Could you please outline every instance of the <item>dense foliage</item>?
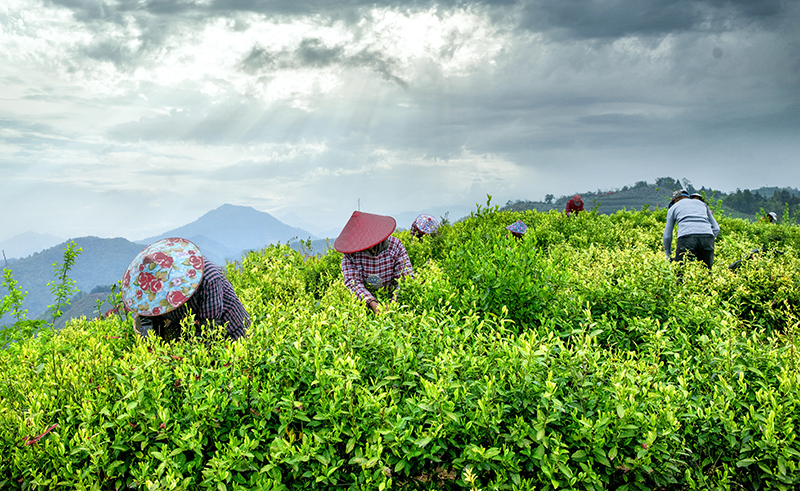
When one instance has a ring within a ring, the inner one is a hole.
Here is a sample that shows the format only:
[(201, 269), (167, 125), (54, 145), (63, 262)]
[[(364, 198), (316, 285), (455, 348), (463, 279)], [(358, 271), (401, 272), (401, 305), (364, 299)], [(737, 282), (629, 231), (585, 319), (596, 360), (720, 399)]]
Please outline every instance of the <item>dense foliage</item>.
[[(800, 376), (796, 349), (800, 300), (800, 228), (722, 218), (713, 277), (698, 264), (670, 265), (660, 247), (666, 211), (621, 212), (608, 216), (587, 212), (568, 218), (559, 213), (515, 213), (480, 207), (472, 216), (420, 241), (400, 232), (416, 271), (379, 316), (369, 314), (342, 285), (338, 253), (307, 258), (285, 245), (251, 253), (226, 270), (254, 322), (247, 338), (231, 345), (214, 334), (173, 343), (135, 339), (127, 317), (72, 322), (65, 329), (13, 344), (0, 354), (0, 486), (4, 489), (566, 489), (794, 489), (800, 482)], [(504, 227), (520, 218), (531, 228), (521, 241), (508, 236)], [(735, 272), (726, 265), (748, 256)]]
[(785, 221), (792, 217), (796, 223), (797, 214), (800, 214), (800, 196), (794, 195), (789, 188), (776, 190), (770, 195), (763, 195), (757, 191), (753, 192), (747, 189), (743, 191), (739, 189), (725, 197), (724, 201), (726, 205), (735, 210), (748, 214), (758, 214), (763, 216), (764, 212), (774, 212), (786, 215)]

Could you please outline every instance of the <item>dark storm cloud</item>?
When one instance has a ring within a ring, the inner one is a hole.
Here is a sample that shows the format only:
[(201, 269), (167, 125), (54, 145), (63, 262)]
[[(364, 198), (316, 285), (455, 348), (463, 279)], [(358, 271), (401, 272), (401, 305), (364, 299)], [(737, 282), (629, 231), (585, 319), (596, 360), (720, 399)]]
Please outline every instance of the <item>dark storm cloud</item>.
[(178, 20), (199, 20), (220, 17), (235, 17), (237, 12), (255, 13), (273, 16), (300, 17), (321, 16), (330, 21), (343, 21), (348, 24), (362, 22), (365, 9), (385, 7), (411, 12), (419, 9), (482, 6), (492, 8), (496, 22), (508, 25), (512, 21), (510, 14), (521, 10), (521, 27), (544, 32), (563, 31), (568, 37), (585, 38), (611, 38), (633, 35), (661, 35), (666, 33), (688, 31), (702, 26), (703, 30), (723, 30), (730, 27), (731, 22), (771, 22), (779, 19), (791, 4), (789, 0), (585, 0), (562, 1), (542, 0), (452, 0), (438, 1), (372, 0), (306, 1), (216, 0), (209, 4), (192, 0), (153, 0), (145, 2), (137, 0), (49, 0), (52, 4), (64, 7), (72, 11), (76, 19), (82, 21), (101, 20), (114, 23), (124, 23), (122, 14), (133, 15), (145, 30), (149, 31), (154, 25), (168, 25)]
[(98, 40), (89, 45), (82, 48), (81, 50), (84, 55), (94, 60), (113, 63), (118, 69), (128, 65), (129, 61), (134, 57), (135, 53), (121, 43), (110, 40)]
[(340, 61), (344, 50), (342, 46), (326, 47), (320, 39), (312, 38), (307, 38), (302, 40), (296, 53), (302, 65), (317, 68), (327, 66)]
[[(590, 41), (583, 50), (569, 48), (580, 43), (547, 41), (547, 49), (563, 55), (541, 71), (534, 55), (527, 66), (513, 64), (497, 75), (474, 74), (460, 86), (456, 77), (447, 81), (448, 87), (443, 91), (440, 78), (406, 80), (393, 56), (371, 45), (353, 53), (346, 44), (329, 44), (317, 37), (302, 38), (292, 47), (274, 51), (257, 44), (239, 60), (239, 70), (255, 79), (271, 80), (279, 70), (342, 68), (369, 72), (404, 89), (381, 103), (371, 100), (368, 90), (358, 101), (348, 100), (341, 105), (321, 96), (314, 100), (312, 114), (277, 102), (269, 107), (257, 99), (213, 104), (198, 93), (192, 102), (172, 104), (181, 108), (159, 116), (149, 116), (111, 128), (107, 134), (118, 141), (195, 141), (215, 145), (261, 142), (292, 142), (328, 138), (340, 148), (356, 145), (367, 136), (373, 144), (387, 148), (419, 151), (428, 158), (453, 158), (469, 147), (472, 151), (517, 155), (536, 149), (570, 148), (579, 145), (592, 146), (640, 144), (662, 144), (678, 138), (700, 138), (713, 132), (795, 128), (800, 120), (796, 113), (756, 107), (753, 115), (726, 114), (726, 95), (739, 87), (714, 80), (735, 79), (737, 71), (709, 73), (706, 66), (684, 57), (701, 35), (692, 33), (674, 42), (676, 47), (659, 61), (659, 69), (667, 78), (642, 74), (648, 54), (633, 55), (607, 67), (602, 63), (609, 55)], [(536, 1), (483, 3), (502, 10), (512, 4), (523, 7), (527, 27), (577, 38), (610, 38), (627, 35), (656, 36), (671, 32), (707, 29), (704, 23), (772, 21), (785, 5), (780, 2), (639, 0), (554, 2)], [(257, 9), (293, 12), (297, 15), (330, 14), (367, 4), (359, 2), (272, 2), (261, 5), (219, 1), (210, 8), (190, 2), (167, 2), (162, 4), (122, 2), (114, 4), (120, 11), (128, 9), (145, 29), (142, 35), (151, 48), (157, 47), (172, 21), (202, 18), (201, 12), (223, 15), (223, 4), (231, 11)], [(135, 52), (121, 47), (120, 40), (99, 36), (84, 50), (92, 58), (110, 61), (119, 66), (142, 55), (143, 46)], [(608, 104), (645, 105), (670, 112), (669, 116), (658, 117), (636, 112), (615, 112), (599, 107)], [(734, 46), (710, 44), (706, 51), (708, 62), (726, 61), (737, 54)], [(609, 80), (597, 81), (616, 71), (638, 81), (630, 87), (655, 87), (640, 91), (615, 87)], [(702, 93), (713, 84), (721, 87), (713, 96), (721, 98), (719, 107), (709, 104)], [(545, 78), (552, 69), (561, 72), (566, 85)], [(534, 85), (548, 86), (533, 93), (524, 77), (530, 74)], [(796, 104), (798, 91), (782, 97)], [(656, 49), (658, 42), (650, 40), (644, 51)], [(161, 15), (167, 10), (183, 14), (177, 17)], [(440, 49), (445, 58), (453, 41)], [(233, 30), (247, 29), (245, 22), (235, 24)], [(797, 58), (795, 54), (794, 88), (797, 84)], [(409, 9), (424, 3), (401, 3)], [(545, 77), (539, 85), (535, 78), (543, 72)], [(492, 18), (508, 22), (511, 16)], [(77, 5), (73, 0), (56, 0)]]
[(534, 0), (523, 3), (521, 26), (532, 30), (549, 32), (561, 30), (571, 37), (580, 38), (615, 38), (627, 36), (657, 36), (672, 32), (682, 32), (696, 29), (718, 31), (730, 29), (731, 23), (773, 21), (778, 20), (789, 4), (781, 0), (708, 0), (704, 1), (686, 0), (591, 0), (564, 1)]
[(649, 119), (641, 115), (634, 115), (615, 113), (605, 113), (607, 114), (592, 115), (579, 118), (577, 121), (584, 124), (603, 126), (625, 126), (629, 125), (634, 126), (639, 126), (646, 123)]
[(312, 68), (322, 68), (334, 65), (350, 68), (363, 69), (377, 74), (384, 80), (398, 85), (404, 88), (408, 88), (408, 83), (396, 73), (398, 63), (394, 58), (384, 53), (366, 48), (352, 54), (346, 53), (345, 45), (327, 46), (319, 38), (304, 38), (299, 44), (296, 49), (271, 52), (261, 46), (256, 45), (251, 50), (239, 63), (239, 68), (244, 72), (251, 75), (267, 74), (271, 71), (279, 69)]
[(330, 1), (326, 0), (308, 1), (286, 0), (215, 0), (209, 4), (192, 0), (153, 0), (145, 2), (137, 0), (119, 0), (112, 2), (105, 0), (49, 0), (51, 4), (64, 7), (72, 11), (76, 19), (81, 21), (104, 20), (115, 22), (121, 13), (150, 14), (154, 16), (176, 16), (200, 18), (210, 16), (226, 16), (238, 12), (258, 13), (273, 16), (303, 16), (322, 15), (333, 19), (347, 21), (351, 23), (360, 22), (359, 10), (377, 7), (386, 7), (407, 10), (427, 9), (435, 5), (446, 8), (467, 5), (497, 5), (504, 6), (517, 4), (517, 0), (496, 0), (467, 2), (460, 0), (424, 0), (420, 1), (392, 0), (375, 1), (369, 0)]
[(313, 68), (321, 68), (343, 62), (344, 46), (326, 46), (319, 38), (304, 38), (294, 50), (283, 50), (275, 52), (271, 52), (260, 46), (256, 45), (251, 50), (240, 62), (240, 68), (247, 73), (252, 74), (272, 70), (304, 67)]
[(274, 69), (277, 65), (277, 56), (260, 46), (254, 46), (248, 54), (240, 61), (239, 66), (242, 71), (250, 75), (255, 75), (262, 71)]
[(403, 88), (408, 88), (409, 84), (402, 78), (394, 73), (395, 72), (397, 63), (393, 58), (389, 57), (382, 53), (375, 51), (363, 50), (349, 59), (347, 65), (354, 67), (364, 67), (369, 69), (376, 73), (383, 79), (396, 84)]
[(111, 2), (104, 0), (49, 0), (49, 3), (66, 8), (73, 12), (75, 19), (81, 21), (103, 20), (116, 23), (120, 22), (122, 18), (121, 14), (131, 13), (136, 14), (145, 14), (171, 16), (178, 14), (189, 14), (207, 11), (208, 7), (193, 1), (162, 0), (143, 2), (136, 0), (119, 0)]

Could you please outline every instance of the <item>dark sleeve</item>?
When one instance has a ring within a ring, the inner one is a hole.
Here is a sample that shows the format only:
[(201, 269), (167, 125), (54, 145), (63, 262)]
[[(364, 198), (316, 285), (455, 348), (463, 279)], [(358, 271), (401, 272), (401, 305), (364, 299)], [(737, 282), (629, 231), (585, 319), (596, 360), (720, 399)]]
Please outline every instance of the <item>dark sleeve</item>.
[(165, 323), (165, 320), (163, 316), (142, 316), (137, 314), (140, 328), (137, 333), (143, 337), (147, 337), (151, 331), (160, 335)]
[(224, 295), (223, 284), (224, 278), (219, 267), (212, 263), (207, 262), (200, 285), (195, 295), (199, 297), (195, 303), (197, 311), (194, 313), (203, 320), (214, 321), (221, 320), (224, 310)]
[(250, 318), (241, 302), (220, 267), (207, 261), (206, 266), (197, 294), (200, 295), (195, 305), (197, 315), (202, 324), (207, 322), (217, 325), (225, 325), (228, 334), (231, 339), (236, 340), (245, 335), (247, 329), (250, 325)]

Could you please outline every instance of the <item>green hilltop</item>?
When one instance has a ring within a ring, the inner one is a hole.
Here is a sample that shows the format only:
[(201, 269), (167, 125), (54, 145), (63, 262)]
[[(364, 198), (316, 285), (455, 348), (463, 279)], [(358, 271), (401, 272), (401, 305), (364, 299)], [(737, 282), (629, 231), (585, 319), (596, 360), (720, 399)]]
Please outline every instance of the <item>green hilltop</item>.
[[(598, 213), (611, 214), (621, 210), (635, 210), (664, 208), (668, 206), (673, 192), (679, 189), (685, 189), (691, 193), (703, 194), (710, 204), (717, 205), (729, 216), (751, 220), (757, 220), (770, 211), (777, 213), (781, 218), (786, 217), (793, 223), (797, 223), (800, 215), (800, 190), (795, 188), (763, 187), (752, 191), (748, 189), (726, 193), (722, 191), (704, 187), (696, 188), (689, 181), (664, 177), (656, 179), (654, 183), (639, 181), (633, 185), (615, 189), (579, 192), (585, 204), (586, 209), (595, 209)], [(508, 201), (501, 209), (505, 211), (519, 211), (532, 210), (543, 211), (556, 210), (563, 211), (567, 202), (573, 195), (557, 197), (549, 193), (543, 201), (534, 201), (524, 200)]]

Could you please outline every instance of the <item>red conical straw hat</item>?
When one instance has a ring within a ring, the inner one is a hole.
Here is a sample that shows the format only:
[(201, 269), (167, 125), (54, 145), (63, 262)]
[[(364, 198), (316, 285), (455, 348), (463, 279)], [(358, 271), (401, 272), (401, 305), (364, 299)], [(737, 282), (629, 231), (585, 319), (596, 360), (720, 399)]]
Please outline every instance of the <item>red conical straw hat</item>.
[(396, 222), (393, 217), (354, 211), (352, 215), (335, 241), (334, 248), (338, 251), (346, 254), (361, 251), (367, 249), (380, 243), (392, 234), (396, 228)]

